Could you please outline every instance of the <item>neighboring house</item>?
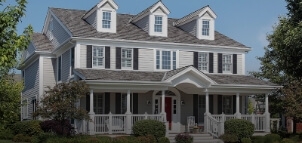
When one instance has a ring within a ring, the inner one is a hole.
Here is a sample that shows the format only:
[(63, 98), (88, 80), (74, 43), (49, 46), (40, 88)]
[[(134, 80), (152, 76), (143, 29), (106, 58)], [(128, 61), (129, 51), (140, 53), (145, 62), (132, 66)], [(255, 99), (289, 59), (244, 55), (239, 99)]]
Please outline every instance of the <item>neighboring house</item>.
[[(118, 5), (112, 0), (103, 0), (90, 10), (79, 10), (55, 8), (49, 8), (42, 33), (35, 33), (30, 44), (24, 54), (24, 64), (21, 68), (25, 84), (25, 88), (22, 94), (23, 103), (28, 103), (22, 109), (22, 119), (32, 119), (31, 115), (35, 110), (35, 101), (40, 100), (47, 86), (53, 86), (58, 83), (74, 80), (83, 80), (90, 86), (90, 95), (80, 100), (77, 107), (86, 108), (93, 122), (78, 121), (74, 122), (78, 132), (93, 134), (114, 133), (131, 133), (131, 127), (136, 121), (144, 119), (153, 119), (165, 122), (168, 133), (177, 133), (187, 131), (187, 117), (193, 116), (192, 120), (205, 131), (215, 136), (221, 135), (224, 131), (223, 126), (224, 121), (233, 118), (241, 118), (254, 122), (256, 131), (270, 132), (269, 124), (270, 116), (268, 109), (268, 94), (279, 86), (245, 75), (245, 56), (250, 48), (216, 31), (215, 26), (216, 15), (210, 7), (206, 6), (181, 18), (169, 18), (170, 11), (160, 0), (137, 15), (121, 14), (117, 13)], [(266, 106), (265, 113), (260, 115), (247, 115), (248, 96), (262, 93), (266, 94)]]

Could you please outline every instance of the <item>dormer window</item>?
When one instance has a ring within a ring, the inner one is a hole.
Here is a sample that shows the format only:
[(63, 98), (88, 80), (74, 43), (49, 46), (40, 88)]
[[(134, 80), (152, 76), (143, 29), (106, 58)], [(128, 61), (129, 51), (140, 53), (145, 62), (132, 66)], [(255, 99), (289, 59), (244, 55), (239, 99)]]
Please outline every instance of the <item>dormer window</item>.
[(208, 20), (203, 20), (202, 23), (202, 35), (205, 36), (209, 36), (210, 26), (210, 21)]
[(162, 32), (163, 20), (162, 22), (163, 18), (164, 17), (156, 15), (155, 17), (155, 21), (154, 30), (156, 32)]
[(106, 29), (110, 29), (111, 27), (111, 12), (109, 11), (104, 11), (103, 14), (102, 27)]

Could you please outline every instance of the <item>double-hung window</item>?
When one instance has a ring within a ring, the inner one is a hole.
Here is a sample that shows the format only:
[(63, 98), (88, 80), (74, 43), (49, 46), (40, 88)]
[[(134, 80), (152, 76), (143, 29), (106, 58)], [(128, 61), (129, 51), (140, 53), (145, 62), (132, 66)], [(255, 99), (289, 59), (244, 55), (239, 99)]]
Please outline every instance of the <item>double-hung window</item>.
[(209, 60), (208, 55), (208, 53), (203, 52), (199, 52), (198, 55), (198, 69), (202, 71), (206, 71), (207, 73), (208, 70), (209, 62), (208, 58)]
[(162, 32), (163, 24), (163, 17), (161, 16), (156, 15), (155, 18), (154, 32)]
[(111, 12), (109, 11), (103, 11), (102, 26), (102, 28), (109, 29), (111, 28)]
[(95, 114), (104, 114), (104, 104), (105, 106), (104, 94), (95, 93), (93, 96), (94, 96), (94, 110)]
[(210, 25), (210, 21), (208, 20), (203, 20), (202, 23), (202, 35), (205, 36), (209, 36)]
[(121, 60), (122, 64), (122, 68), (132, 68), (132, 65), (133, 61), (132, 63), (133, 54), (133, 50), (131, 49), (122, 49)]
[(156, 51), (156, 69), (166, 70), (170, 70), (178, 68), (176, 66), (176, 51), (157, 50)]
[(102, 46), (93, 46), (93, 67), (104, 67), (104, 56), (105, 58), (104, 52), (105, 48)]
[(70, 53), (70, 74), (71, 76), (74, 75), (74, 70), (75, 56), (75, 50), (74, 52), (75, 48), (71, 48)]
[(226, 54), (222, 55), (222, 62), (223, 72), (229, 73), (227, 72), (232, 72), (232, 55), (230, 54)]
[(204, 123), (204, 116), (206, 103), (205, 100), (205, 96), (203, 95), (198, 95), (198, 124), (200, 124)]
[(62, 77), (62, 56), (59, 56), (58, 58), (57, 65), (58, 63), (57, 69), (58, 67), (57, 73), (58, 71), (57, 76), (58, 76), (57, 80), (60, 81), (61, 81)]

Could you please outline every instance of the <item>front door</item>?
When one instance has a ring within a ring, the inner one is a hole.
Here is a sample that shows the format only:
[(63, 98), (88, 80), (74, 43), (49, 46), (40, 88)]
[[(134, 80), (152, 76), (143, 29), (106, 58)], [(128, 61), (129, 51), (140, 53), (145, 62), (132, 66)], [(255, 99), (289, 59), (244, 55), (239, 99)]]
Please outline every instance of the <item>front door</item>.
[(169, 123), (169, 130), (171, 130), (172, 126), (172, 98), (170, 97), (165, 97), (165, 109), (167, 122)]

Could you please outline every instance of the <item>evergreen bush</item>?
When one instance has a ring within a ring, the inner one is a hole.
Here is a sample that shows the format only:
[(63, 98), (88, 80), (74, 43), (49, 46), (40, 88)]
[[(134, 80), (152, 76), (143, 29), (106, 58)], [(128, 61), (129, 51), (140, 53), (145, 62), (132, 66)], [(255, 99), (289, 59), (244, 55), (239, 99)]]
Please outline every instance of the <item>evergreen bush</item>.
[(232, 134), (238, 137), (238, 140), (241, 140), (243, 138), (249, 138), (253, 135), (254, 131), (254, 125), (250, 122), (246, 120), (240, 119), (230, 119), (232, 120), (227, 120), (224, 125), (225, 130), (225, 134)]
[(181, 134), (178, 134), (175, 138), (176, 143), (193, 143), (193, 137), (188, 134), (184, 134), (180, 133)]
[(156, 120), (139, 120), (141, 121), (137, 121), (132, 128), (133, 130), (133, 134), (136, 136), (144, 136), (151, 135), (155, 137), (157, 141), (160, 137), (165, 137), (166, 130), (165, 127), (164, 123), (161, 122)]
[(220, 136), (219, 139), (223, 140), (225, 143), (234, 143), (238, 142), (238, 137), (236, 135), (232, 134), (224, 134)]
[(29, 121), (23, 121), (17, 122), (11, 126), (10, 127), (14, 135), (21, 134), (28, 136), (32, 136), (37, 135), (42, 132), (42, 130), (40, 126), (40, 121), (35, 120), (31, 120)]

